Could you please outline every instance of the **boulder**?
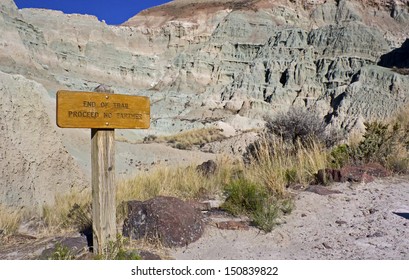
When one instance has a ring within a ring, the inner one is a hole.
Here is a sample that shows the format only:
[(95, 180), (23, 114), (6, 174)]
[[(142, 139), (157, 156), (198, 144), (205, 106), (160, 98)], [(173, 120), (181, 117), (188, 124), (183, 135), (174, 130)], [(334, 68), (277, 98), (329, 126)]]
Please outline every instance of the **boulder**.
[(204, 162), (201, 164), (197, 166), (196, 170), (206, 176), (209, 176), (214, 174), (215, 173), (217, 168), (217, 164), (212, 160), (207, 160), (209, 161)]
[(181, 246), (185, 246), (199, 239), (204, 231), (204, 226), (201, 213), (195, 209), (189, 204), (177, 198), (171, 197), (159, 196), (146, 201), (130, 201), (127, 203), (128, 209), (128, 214), (123, 226), (123, 235), (132, 239), (137, 239), (146, 238), (150, 240), (158, 239), (163, 245), (168, 247)]
[[(51, 259), (56, 258), (60, 259), (67, 258), (80, 258), (89, 251), (88, 244), (86, 236), (82, 235), (77, 237), (66, 237), (56, 238), (48, 249), (45, 249), (41, 254), (40, 259)], [(65, 250), (67, 255), (61, 255), (61, 252), (64, 252)]]
[(341, 170), (337, 169), (333, 169), (328, 168), (324, 169), (319, 169), (316, 175), (316, 182), (317, 184), (326, 185), (333, 182), (342, 182), (346, 179), (342, 177)]
[(344, 182), (348, 181), (353, 182), (362, 182), (367, 183), (373, 181), (375, 177), (387, 177), (391, 175), (389, 171), (381, 165), (377, 163), (367, 163), (369, 164), (358, 165), (360, 166), (348, 165), (340, 169), (332, 169), (328, 168), (319, 170), (316, 175), (316, 184), (326, 185), (333, 182)]
[(346, 166), (341, 169), (341, 173), (343, 180), (347, 181), (358, 182), (362, 182), (366, 183), (374, 181), (374, 177), (387, 177), (392, 174), (381, 165), (377, 163), (369, 163), (364, 165), (356, 166), (351, 166), (353, 165)]

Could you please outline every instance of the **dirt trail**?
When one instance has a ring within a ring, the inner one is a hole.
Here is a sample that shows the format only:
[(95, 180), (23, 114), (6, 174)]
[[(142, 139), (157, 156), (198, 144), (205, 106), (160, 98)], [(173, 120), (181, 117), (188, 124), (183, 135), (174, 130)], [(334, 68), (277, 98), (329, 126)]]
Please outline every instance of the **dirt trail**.
[[(252, 227), (248, 230), (221, 230), (209, 224), (202, 238), (186, 247), (169, 250), (165, 250), (167, 257), (178, 259), (257, 259), (261, 260), (274, 259), (396, 259), (409, 260), (409, 176), (405, 177), (381, 179), (367, 184), (340, 183), (331, 185), (328, 189), (340, 191), (342, 193), (327, 195), (321, 195), (308, 191), (297, 191), (294, 211), (288, 216), (284, 217), (283, 222), (270, 233), (266, 234)], [(21, 235), (15, 237), (7, 244), (0, 244), (0, 259), (29, 259), (36, 258), (59, 239), (68, 236), (57, 236), (45, 238)]]
[(295, 202), (295, 208), (291, 215), (285, 217), (284, 222), (267, 235), (253, 228), (247, 231), (238, 231), (220, 230), (214, 227), (208, 227), (203, 237), (187, 247), (173, 250), (172, 255), (177, 259), (404, 259), (409, 260), (409, 177), (380, 179), (368, 184), (360, 184), (342, 183), (329, 186), (330, 189), (341, 191), (343, 193), (324, 196), (312, 192), (304, 191), (299, 193)]

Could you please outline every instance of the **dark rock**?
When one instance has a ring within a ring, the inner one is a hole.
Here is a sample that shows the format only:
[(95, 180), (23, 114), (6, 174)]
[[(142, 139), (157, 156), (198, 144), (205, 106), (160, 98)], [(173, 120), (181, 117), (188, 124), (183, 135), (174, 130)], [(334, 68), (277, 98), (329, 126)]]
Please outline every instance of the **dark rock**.
[(93, 91), (95, 92), (99, 92), (103, 93), (101, 92), (110, 93), (114, 93), (114, 91), (111, 87), (111, 86), (103, 84), (98, 85), (96, 88), (95, 87)]
[(217, 167), (217, 165), (213, 160), (209, 160), (205, 162), (204, 162), (200, 165), (197, 166), (197, 171), (202, 173), (203, 175), (207, 176), (214, 175), (216, 171)]
[(210, 202), (194, 201), (189, 201), (188, 203), (195, 209), (201, 211), (207, 211), (211, 210), (211, 207)]
[(342, 220), (337, 220), (335, 223), (340, 226), (348, 224), (347, 223), (347, 222)]
[(325, 249), (332, 249), (332, 248), (328, 243), (324, 242), (322, 244)]
[(225, 230), (249, 230), (249, 223), (245, 221), (236, 221), (230, 220), (232, 221), (225, 221), (217, 222), (216, 225), (217, 228)]
[(53, 245), (49, 248), (44, 250), (41, 254), (41, 259), (49, 259), (55, 253), (58, 248), (59, 247), (60, 247), (68, 249), (70, 255), (74, 258), (80, 257), (81, 255), (86, 254), (89, 250), (87, 239), (84, 235), (80, 235), (82, 236), (74, 237), (70, 237), (56, 238), (52, 244)]
[(385, 236), (385, 233), (378, 231), (372, 234), (368, 234), (366, 237), (368, 238), (381, 237)]
[(358, 182), (362, 182), (366, 183), (374, 181), (374, 177), (387, 177), (392, 174), (384, 168), (384, 167), (377, 163), (369, 163), (371, 164), (366, 164), (359, 166), (346, 166), (341, 169), (341, 173), (343, 180), (347, 181)]
[(312, 185), (314, 186), (310, 186), (305, 190), (307, 191), (315, 193), (321, 195), (327, 195), (336, 194), (340, 194), (341, 192), (337, 190), (332, 190), (326, 187), (317, 185)]
[(161, 257), (158, 255), (151, 252), (144, 250), (142, 250), (138, 252), (139, 256), (143, 259), (141, 260), (161, 260)]
[(341, 174), (341, 170), (337, 169), (319, 169), (316, 175), (316, 183), (319, 184), (326, 185), (333, 182), (342, 182), (345, 180), (342, 176)]
[(369, 214), (373, 214), (378, 211), (379, 210), (377, 210), (373, 208), (372, 208), (368, 210), (369, 212)]
[(159, 239), (164, 246), (172, 247), (173, 246), (184, 246), (200, 238), (204, 230), (201, 212), (195, 209), (188, 203), (176, 198), (159, 196), (144, 202), (138, 201), (128, 201), (128, 215), (124, 222), (123, 229), (123, 235), (130, 238), (135, 239), (147, 238), (149, 240)]

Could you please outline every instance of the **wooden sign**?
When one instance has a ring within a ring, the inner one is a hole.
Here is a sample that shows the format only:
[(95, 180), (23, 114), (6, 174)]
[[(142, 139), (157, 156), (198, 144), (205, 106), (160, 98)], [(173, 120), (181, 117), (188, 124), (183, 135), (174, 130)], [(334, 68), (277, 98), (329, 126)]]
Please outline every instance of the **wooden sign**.
[(150, 124), (150, 103), (148, 97), (115, 94), (109, 93), (83, 92), (61, 90), (57, 92), (57, 125), (62, 128), (89, 128), (112, 129), (124, 129), (149, 128)]

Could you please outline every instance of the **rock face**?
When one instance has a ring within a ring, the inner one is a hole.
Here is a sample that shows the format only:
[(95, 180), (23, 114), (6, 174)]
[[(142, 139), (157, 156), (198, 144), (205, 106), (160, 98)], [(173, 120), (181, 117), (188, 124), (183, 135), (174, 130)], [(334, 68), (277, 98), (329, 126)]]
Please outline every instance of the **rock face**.
[(200, 238), (204, 229), (201, 213), (188, 204), (176, 198), (170, 197), (157, 197), (144, 202), (138, 201), (128, 201), (128, 216), (124, 223), (123, 230), (123, 235), (135, 239), (146, 238), (149, 240), (159, 239), (162, 244), (169, 247), (178, 246), (184, 246)]
[(41, 210), (41, 206), (45, 203), (53, 203), (55, 194), (67, 192), (74, 188), (84, 188), (86, 184), (81, 172), (73, 159), (67, 152), (62, 144), (60, 136), (51, 122), (44, 106), (47, 93), (43, 86), (20, 75), (11, 75), (0, 72), (0, 179), (0, 204), (21, 207), (29, 207), (29, 209)]
[[(140, 13), (120, 26), (109, 26), (92, 16), (68, 15), (55, 11), (32, 9), (18, 10), (13, 1), (5, 0), (0, 3), (0, 72), (25, 76), (27, 83), (39, 83), (45, 88), (40, 95), (54, 97), (57, 89), (91, 90), (100, 84), (110, 85), (115, 92), (150, 96), (152, 119), (150, 130), (119, 132), (122, 137), (129, 140), (139, 140), (148, 135), (168, 134), (222, 123), (234, 127), (235, 116), (257, 128), (264, 115), (273, 115), (292, 106), (299, 106), (318, 111), (328, 124), (350, 131), (362, 129), (364, 121), (390, 117), (409, 101), (409, 76), (393, 68), (408, 68), (409, 0), (275, 0), (178, 0)], [(85, 166), (89, 167), (82, 143), (89, 143), (89, 134), (67, 131), (60, 133), (53, 122), (49, 125), (57, 131), (55, 141), (60, 141), (61, 153), (67, 151)], [(3, 174), (7, 174), (7, 188), (2, 185), (1, 192), (22, 187), (19, 180), (10, 177), (27, 178), (28, 182), (46, 181), (45, 175), (39, 175), (33, 164), (17, 168), (3, 162)], [(41, 109), (54, 119), (54, 100), (40, 97)], [(75, 182), (71, 174), (80, 174), (62, 170), (56, 182)], [(30, 200), (8, 195), (6, 204), (31, 204)], [(20, 150), (21, 158), (31, 158), (38, 153), (38, 148), (32, 144), (31, 150)], [(8, 130), (9, 138), (18, 139), (23, 124)], [(206, 147), (210, 150), (236, 150), (229, 144)], [(26, 96), (25, 87), (14, 86), (13, 96)], [(18, 153), (10, 150), (2, 142), (0, 154)], [(39, 127), (29, 136), (37, 137), (45, 131)], [(50, 160), (41, 153), (38, 160), (47, 162), (41, 167), (49, 165)], [(233, 144), (240, 130), (236, 130), (229, 140)], [(35, 185), (36, 189), (48, 189), (43, 185)], [(2, 94), (2, 107), (5, 102), (6, 95)], [(36, 121), (32, 126), (40, 126)], [(120, 150), (117, 155), (126, 153)], [(6, 81), (13, 83), (13, 78)]]

